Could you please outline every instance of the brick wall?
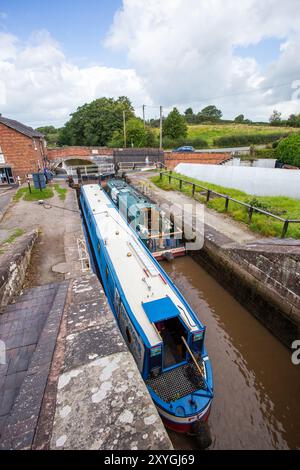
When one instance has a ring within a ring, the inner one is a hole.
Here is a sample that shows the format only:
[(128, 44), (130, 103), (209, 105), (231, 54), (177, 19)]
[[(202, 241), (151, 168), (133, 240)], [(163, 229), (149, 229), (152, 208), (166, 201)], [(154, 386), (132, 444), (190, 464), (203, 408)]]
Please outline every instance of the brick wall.
[(218, 165), (226, 161), (231, 158), (231, 153), (189, 153), (165, 152), (164, 155), (165, 160), (165, 164), (169, 169), (173, 169), (180, 163), (191, 163), (210, 164), (214, 164)]
[[(104, 147), (95, 147), (73, 146), (68, 147), (64, 147), (52, 149), (48, 149), (47, 154), (49, 160), (54, 160), (58, 158), (73, 158), (71, 157), (80, 158), (89, 158), (92, 156), (97, 157), (97, 155), (113, 156), (113, 149), (108, 148)], [(93, 153), (93, 150), (97, 150), (99, 153)]]
[[(37, 171), (39, 165), (43, 167), (43, 153), (45, 152), (43, 140), (38, 138), (32, 139), (0, 123), (0, 144), (6, 165), (11, 166), (14, 177), (20, 176), (22, 179), (27, 174)], [(36, 145), (36, 151), (35, 149), (34, 140)]]

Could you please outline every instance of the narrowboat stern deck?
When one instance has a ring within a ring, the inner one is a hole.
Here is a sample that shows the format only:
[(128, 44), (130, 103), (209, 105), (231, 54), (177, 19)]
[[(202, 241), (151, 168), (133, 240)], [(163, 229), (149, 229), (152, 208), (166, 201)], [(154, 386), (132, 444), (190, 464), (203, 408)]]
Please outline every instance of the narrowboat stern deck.
[(167, 403), (173, 402), (188, 395), (200, 390), (207, 390), (205, 382), (196, 367), (193, 363), (187, 363), (183, 365), (176, 367), (157, 376), (147, 379), (146, 382), (147, 386), (151, 388), (161, 400)]

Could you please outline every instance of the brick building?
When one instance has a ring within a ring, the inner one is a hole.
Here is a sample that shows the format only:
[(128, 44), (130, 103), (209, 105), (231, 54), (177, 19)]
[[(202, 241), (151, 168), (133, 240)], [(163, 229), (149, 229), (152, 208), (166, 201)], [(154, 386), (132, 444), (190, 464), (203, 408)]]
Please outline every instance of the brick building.
[(11, 119), (6, 118), (0, 115), (0, 183), (13, 183), (17, 176), (23, 178), (28, 174), (34, 172), (43, 167), (46, 157), (46, 146), (44, 136), (30, 127)]

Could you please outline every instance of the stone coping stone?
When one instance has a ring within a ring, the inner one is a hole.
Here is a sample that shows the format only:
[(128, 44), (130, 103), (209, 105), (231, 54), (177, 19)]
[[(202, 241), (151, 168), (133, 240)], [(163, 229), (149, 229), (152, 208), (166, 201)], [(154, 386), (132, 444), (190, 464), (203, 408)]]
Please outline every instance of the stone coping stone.
[(173, 449), (171, 444), (155, 407), (149, 395), (145, 385), (129, 352), (120, 352), (108, 356), (102, 357), (82, 366), (66, 372), (60, 376), (58, 384), (57, 406), (50, 448), (54, 449), (77, 450), (87, 449), (94, 450), (164, 450)]
[(66, 321), (66, 333), (63, 365), (58, 379), (55, 415), (51, 439), (49, 443), (50, 449), (132, 450), (137, 449), (172, 449), (172, 445), (135, 362), (125, 343), (98, 278), (92, 273), (70, 281)]

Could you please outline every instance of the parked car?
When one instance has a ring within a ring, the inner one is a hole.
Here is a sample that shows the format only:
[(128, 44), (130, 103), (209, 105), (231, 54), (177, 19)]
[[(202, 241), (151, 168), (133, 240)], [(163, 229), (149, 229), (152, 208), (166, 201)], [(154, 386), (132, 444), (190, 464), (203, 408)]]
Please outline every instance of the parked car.
[(194, 147), (190, 146), (181, 146), (174, 150), (174, 152), (195, 152), (195, 151)]

